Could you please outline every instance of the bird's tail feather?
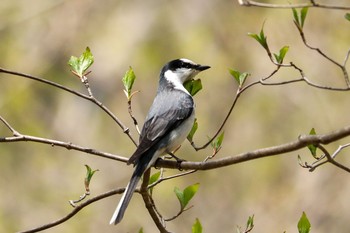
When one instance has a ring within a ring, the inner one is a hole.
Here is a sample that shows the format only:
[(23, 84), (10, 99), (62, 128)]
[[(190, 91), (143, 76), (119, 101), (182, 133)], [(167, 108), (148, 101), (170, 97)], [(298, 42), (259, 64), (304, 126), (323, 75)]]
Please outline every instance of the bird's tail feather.
[(110, 221), (110, 224), (118, 224), (122, 219), (124, 215), (126, 209), (130, 201), (139, 181), (141, 177), (145, 171), (148, 167), (148, 163), (141, 163), (139, 162), (136, 166), (135, 170), (123, 194), (115, 211)]
[(110, 221), (110, 224), (118, 224), (122, 219), (124, 215), (126, 209), (130, 201), (135, 190), (139, 180), (140, 180), (140, 176), (133, 176), (130, 181), (126, 188), (112, 217)]

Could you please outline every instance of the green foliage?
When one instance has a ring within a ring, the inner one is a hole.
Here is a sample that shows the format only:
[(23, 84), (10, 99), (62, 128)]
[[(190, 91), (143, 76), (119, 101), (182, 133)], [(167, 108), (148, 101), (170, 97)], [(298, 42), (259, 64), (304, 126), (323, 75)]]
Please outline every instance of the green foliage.
[(249, 33), (248, 32), (248, 36), (252, 37), (253, 38), (260, 43), (260, 44), (265, 50), (269, 50), (267, 42), (267, 38), (264, 33), (264, 23), (259, 34)]
[(278, 55), (274, 53), (274, 56), (278, 64), (279, 62), (279, 64), (283, 63), (284, 58), (289, 49), (289, 46), (285, 46), (281, 48)]
[(302, 31), (302, 30), (304, 26), (304, 25), (308, 10), (308, 7), (305, 7), (300, 10), (300, 13), (298, 13), (298, 11), (294, 8), (292, 8), (293, 13), (294, 23), (296, 24), (300, 31)]
[(303, 212), (301, 217), (297, 225), (298, 229), (298, 232), (301, 233), (309, 233), (311, 228), (311, 225), (305, 213), (306, 212)]
[[(317, 152), (317, 146), (313, 145), (308, 145), (308, 149), (309, 149), (313, 157), (317, 159), (316, 150)], [(316, 132), (314, 128), (312, 128), (309, 133), (309, 135), (316, 135)]]
[(127, 95), (128, 100), (130, 100), (133, 94), (131, 92), (134, 82), (136, 78), (135, 74), (132, 68), (133, 67), (129, 67), (129, 70), (127, 71), (122, 79), (123, 84), (125, 89), (124, 90), (126, 97)]
[(185, 82), (184, 85), (185, 89), (193, 96), (199, 92), (202, 88), (202, 86), (201, 79), (196, 79), (198, 80), (190, 80)]
[(187, 187), (182, 191), (177, 187), (174, 188), (174, 191), (179, 201), (181, 208), (181, 210), (184, 210), (185, 208), (196, 193), (199, 187), (199, 183), (197, 183), (192, 185), (191, 185)]
[(254, 226), (254, 215), (250, 216), (249, 215), (246, 225), (245, 230), (242, 231), (241, 227), (237, 226), (236, 231), (238, 233), (246, 233), (251, 232)]
[[(157, 172), (150, 177), (149, 181), (149, 185), (153, 184), (154, 183), (159, 180), (159, 179), (161, 172), (159, 172), (161, 171)], [(153, 192), (153, 191), (153, 187), (149, 189), (151, 196)]]
[(143, 231), (144, 233), (143, 228), (139, 228), (141, 229), (137, 232), (139, 233), (143, 233)]
[(224, 132), (222, 132), (211, 144), (212, 147), (214, 151), (214, 153), (217, 153), (221, 148), (222, 143), (224, 138)]
[(89, 190), (89, 188), (90, 182), (92, 178), (96, 171), (100, 171), (98, 169), (94, 170), (93, 170), (87, 165), (85, 165), (87, 171), (86, 176), (84, 181), (85, 185), (85, 188), (88, 192)]
[(344, 17), (346, 18), (344, 19), (348, 19), (346, 20), (350, 21), (350, 13), (346, 13)]
[(194, 122), (194, 123), (190, 132), (187, 137), (187, 139), (191, 142), (193, 141), (193, 137), (196, 132), (198, 128), (198, 123), (196, 118)]
[(237, 82), (240, 88), (241, 87), (242, 87), (244, 83), (246, 80), (246, 79), (249, 75), (249, 73), (245, 72), (242, 73), (237, 70), (233, 69), (229, 69), (230, 74), (234, 77)]
[(254, 215), (250, 216), (249, 216), (247, 221), (246, 228), (248, 230), (249, 230), (253, 229), (254, 225)]
[(198, 218), (196, 218), (196, 220), (192, 227), (192, 233), (202, 233), (202, 226)]
[(87, 74), (87, 69), (93, 64), (94, 60), (94, 58), (91, 52), (89, 47), (86, 47), (86, 49), (82, 55), (79, 58), (72, 55), (68, 62), (68, 64), (71, 68), (73, 73), (79, 77), (82, 78)]

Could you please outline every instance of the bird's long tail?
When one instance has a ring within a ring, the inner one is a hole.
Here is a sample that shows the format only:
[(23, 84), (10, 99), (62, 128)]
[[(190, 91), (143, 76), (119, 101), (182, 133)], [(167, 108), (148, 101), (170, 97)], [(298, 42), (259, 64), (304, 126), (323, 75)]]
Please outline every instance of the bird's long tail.
[[(126, 209), (130, 201), (139, 181), (144, 172), (149, 168), (149, 165), (150, 161), (147, 162), (143, 161), (139, 161), (137, 164), (133, 174), (123, 194), (115, 211), (110, 221), (110, 224), (118, 224), (122, 219), (124, 215)], [(147, 155), (146, 158), (148, 157)]]

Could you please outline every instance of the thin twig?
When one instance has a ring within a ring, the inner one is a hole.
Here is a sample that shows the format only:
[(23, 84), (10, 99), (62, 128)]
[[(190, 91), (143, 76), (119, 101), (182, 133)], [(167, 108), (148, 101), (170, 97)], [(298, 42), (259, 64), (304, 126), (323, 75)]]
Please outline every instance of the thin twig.
[(168, 180), (173, 179), (184, 176), (191, 174), (197, 171), (198, 170), (192, 170), (184, 172), (169, 176), (165, 177), (161, 177), (155, 182), (154, 182), (148, 186), (148, 189), (152, 188), (157, 185), (164, 181)]
[(136, 118), (133, 114), (132, 110), (131, 99), (133, 98), (130, 98), (127, 103), (128, 103), (128, 111), (130, 116), (133, 121), (133, 125), (134, 124), (137, 131), (140, 136), (140, 130), (138, 126), (138, 123)]
[(325, 155), (327, 157), (327, 161), (339, 168), (349, 173), (350, 173), (350, 168), (347, 167), (339, 163), (333, 159), (333, 158), (325, 148), (321, 145), (317, 145), (318, 148), (322, 150), (322, 151)]
[(193, 148), (197, 151), (204, 149), (213, 142), (213, 141), (220, 133), (223, 129), (231, 115), (232, 112), (242, 92), (240, 89), (237, 89), (237, 91), (230, 108), (227, 114), (219, 128), (216, 133), (212, 136), (210, 140), (202, 146), (199, 147), (195, 146), (194, 142), (192, 140), (191, 144)]
[(65, 222), (71, 218), (75, 215), (81, 210), (87, 206), (95, 202), (108, 197), (112, 196), (116, 194), (120, 194), (124, 192), (125, 188), (118, 188), (99, 195), (92, 198), (82, 203), (74, 208), (73, 211), (64, 217), (55, 221), (32, 229), (19, 232), (20, 233), (30, 233), (37, 232), (41, 231), (46, 230), (53, 227)]
[[(346, 69), (345, 65), (343, 65), (333, 59), (323, 52), (321, 49), (310, 45), (307, 40), (304, 33), (302, 28), (295, 22), (294, 22), (298, 30), (303, 42), (305, 46), (311, 50), (313, 50), (315, 51), (327, 60), (335, 65), (340, 68), (343, 74), (346, 85), (350, 88), (350, 82), (347, 70)], [(348, 50), (344, 64), (346, 64), (347, 59), (349, 52)]]
[(0, 69), (0, 73), (3, 73), (21, 77), (26, 78), (40, 82), (54, 87), (65, 91), (72, 94), (89, 101), (93, 103), (99, 107), (113, 119), (119, 126), (123, 131), (124, 133), (128, 135), (128, 136), (134, 144), (135, 145), (137, 145), (137, 143), (133, 138), (130, 133), (130, 130), (112, 113), (104, 104), (94, 97), (89, 95), (93, 93), (90, 92), (88, 96), (84, 94), (71, 89), (67, 87), (57, 83), (41, 78), (26, 74), (1, 68)]
[(12, 132), (13, 136), (17, 136), (20, 135), (19, 132), (18, 132), (4, 119), (1, 115), (0, 117), (0, 121), (2, 121), (7, 128)]
[(0, 121), (2, 121), (11, 131), (14, 135), (15, 136), (7, 137), (0, 137), (0, 143), (20, 142), (22, 141), (26, 142), (30, 141), (31, 142), (35, 142), (45, 144), (52, 146), (56, 146), (65, 148), (69, 150), (74, 150), (98, 156), (123, 162), (127, 162), (128, 159), (125, 157), (105, 152), (102, 152), (92, 148), (88, 148), (77, 145), (70, 142), (65, 142), (51, 139), (38, 137), (29, 135), (25, 135), (20, 133), (13, 128), (4, 118), (0, 116)]
[(346, 148), (349, 147), (350, 147), (350, 143), (348, 143), (344, 145), (340, 145), (336, 151), (332, 154), (332, 158), (335, 159), (335, 158), (340, 152), (341, 151)]
[(317, 3), (314, 1), (310, 1), (310, 3), (289, 4), (280, 4), (264, 3), (256, 1), (246, 0), (238, 0), (238, 3), (243, 6), (251, 7), (252, 6), (256, 7), (271, 8), (280, 8), (284, 9), (297, 8), (311, 7), (320, 8), (330, 9), (337, 10), (350, 10), (350, 7), (344, 6), (329, 5)]

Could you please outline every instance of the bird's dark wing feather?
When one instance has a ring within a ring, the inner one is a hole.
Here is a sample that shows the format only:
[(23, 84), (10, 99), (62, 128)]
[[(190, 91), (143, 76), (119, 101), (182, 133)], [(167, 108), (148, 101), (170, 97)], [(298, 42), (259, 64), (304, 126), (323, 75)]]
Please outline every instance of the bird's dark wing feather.
[[(194, 105), (192, 97), (185, 93), (181, 91), (174, 91), (171, 93), (158, 93), (158, 94), (151, 107), (148, 115), (144, 124), (140, 137), (140, 142), (138, 147), (134, 153), (129, 159), (128, 164), (132, 163), (136, 164), (141, 156), (148, 150), (153, 146), (159, 142), (162, 138), (175, 128), (179, 126), (186, 119), (191, 115), (193, 111)], [(172, 104), (168, 103), (173, 100)]]

